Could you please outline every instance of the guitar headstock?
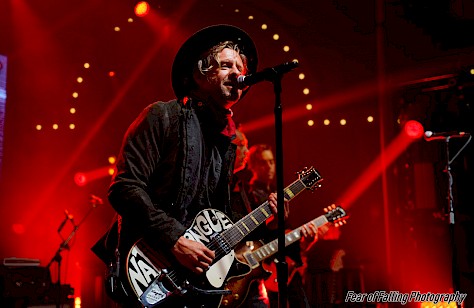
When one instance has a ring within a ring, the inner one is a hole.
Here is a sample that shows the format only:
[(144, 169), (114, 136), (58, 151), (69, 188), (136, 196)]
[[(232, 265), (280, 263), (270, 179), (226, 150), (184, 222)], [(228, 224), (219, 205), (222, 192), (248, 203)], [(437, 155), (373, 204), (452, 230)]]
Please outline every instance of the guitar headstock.
[(342, 207), (332, 204), (324, 209), (325, 213), (326, 212), (325, 216), (328, 221), (329, 222), (333, 222), (334, 226), (338, 227), (344, 224), (346, 224), (347, 215), (345, 211)]
[(297, 172), (299, 180), (304, 184), (307, 189), (313, 190), (322, 186), (319, 183), (323, 180), (318, 171), (312, 166), (309, 168), (305, 167), (302, 171)]

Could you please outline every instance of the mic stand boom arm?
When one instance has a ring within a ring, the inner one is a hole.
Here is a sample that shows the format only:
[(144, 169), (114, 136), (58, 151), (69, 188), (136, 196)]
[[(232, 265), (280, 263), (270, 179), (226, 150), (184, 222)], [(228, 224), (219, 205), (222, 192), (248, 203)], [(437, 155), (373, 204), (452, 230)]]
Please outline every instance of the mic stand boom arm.
[[(58, 291), (56, 302), (56, 308), (60, 308), (61, 298), (61, 275), (60, 277), (61, 269), (61, 263), (62, 259), (61, 252), (65, 249), (69, 250), (69, 243), (77, 232), (79, 228), (90, 214), (97, 206), (98, 204), (102, 204), (102, 200), (93, 198), (89, 201), (92, 205), (86, 214), (78, 224), (76, 225), (73, 220), (70, 220), (73, 225), (73, 229), (66, 239), (64, 239), (57, 250), (55, 254), (46, 267), (48, 271), (53, 262), (57, 262), (57, 293)], [(61, 227), (57, 230), (60, 232), (62, 228)]]

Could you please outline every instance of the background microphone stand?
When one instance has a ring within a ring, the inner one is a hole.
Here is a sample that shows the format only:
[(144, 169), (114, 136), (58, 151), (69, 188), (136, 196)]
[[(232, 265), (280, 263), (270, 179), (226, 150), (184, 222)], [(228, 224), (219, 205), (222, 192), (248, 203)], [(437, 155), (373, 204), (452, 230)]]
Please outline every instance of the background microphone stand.
[(444, 138), (445, 144), (446, 158), (446, 162), (445, 169), (442, 171), (446, 172), (448, 179), (447, 197), (448, 205), (449, 229), (452, 253), (452, 273), (453, 293), (459, 289), (458, 273), (457, 260), (456, 246), (455, 241), (455, 214), (453, 204), (453, 192), (452, 188), (453, 184), (453, 178), (451, 172), (451, 165), (453, 161), (454, 161), (470, 142), (472, 137), (470, 134), (469, 138), (466, 142), (456, 154), (450, 160), (449, 142), (451, 138), (449, 135)]
[(69, 220), (73, 226), (73, 229), (66, 239), (63, 240), (55, 254), (46, 267), (48, 271), (53, 262), (57, 262), (57, 290), (56, 307), (60, 308), (61, 304), (61, 263), (62, 259), (61, 252), (65, 249), (69, 250), (69, 243), (77, 232), (79, 228), (84, 222), (91, 213), (99, 204), (103, 204), (102, 199), (94, 195), (90, 195), (89, 203), (92, 205), (86, 214), (76, 226), (72, 217), (67, 210), (65, 211), (66, 215), (65, 219), (61, 223), (58, 229), (58, 232), (62, 238), (60, 233), (63, 228)]

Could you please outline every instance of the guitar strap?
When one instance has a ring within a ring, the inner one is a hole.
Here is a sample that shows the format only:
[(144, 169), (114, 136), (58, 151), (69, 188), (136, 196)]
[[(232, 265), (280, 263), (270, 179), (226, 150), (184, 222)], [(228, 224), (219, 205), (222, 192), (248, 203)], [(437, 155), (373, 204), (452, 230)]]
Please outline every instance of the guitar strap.
[(105, 290), (110, 298), (117, 302), (123, 302), (127, 294), (122, 285), (119, 278), (120, 276), (120, 259), (119, 246), (120, 240), (121, 218), (117, 213), (113, 220), (112, 226), (107, 231), (97, 242), (91, 249), (107, 266), (107, 271), (104, 278), (105, 282)]
[(120, 275), (121, 269), (120, 262), (121, 260), (119, 248), (122, 222), (122, 217), (116, 213), (117, 218), (115, 224), (117, 229), (112, 231), (115, 233), (116, 231), (116, 243), (114, 251), (114, 257), (107, 266), (108, 266), (108, 272), (105, 278), (105, 289), (109, 297), (115, 301), (122, 304), (128, 295), (124, 288), (122, 283), (120, 279)]

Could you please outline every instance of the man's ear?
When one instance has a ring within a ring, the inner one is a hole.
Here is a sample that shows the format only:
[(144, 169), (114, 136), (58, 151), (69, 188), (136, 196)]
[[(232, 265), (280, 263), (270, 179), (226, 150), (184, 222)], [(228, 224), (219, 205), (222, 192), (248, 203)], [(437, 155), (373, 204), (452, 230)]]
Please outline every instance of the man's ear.
[(197, 70), (193, 73), (193, 76), (192, 81), (190, 77), (188, 81), (189, 88), (193, 89), (200, 88), (204, 82), (207, 82), (206, 76)]
[(189, 94), (193, 93), (202, 87), (202, 86), (206, 80), (206, 76), (199, 72), (200, 71), (194, 71), (192, 75), (187, 77), (184, 81), (185, 86)]

